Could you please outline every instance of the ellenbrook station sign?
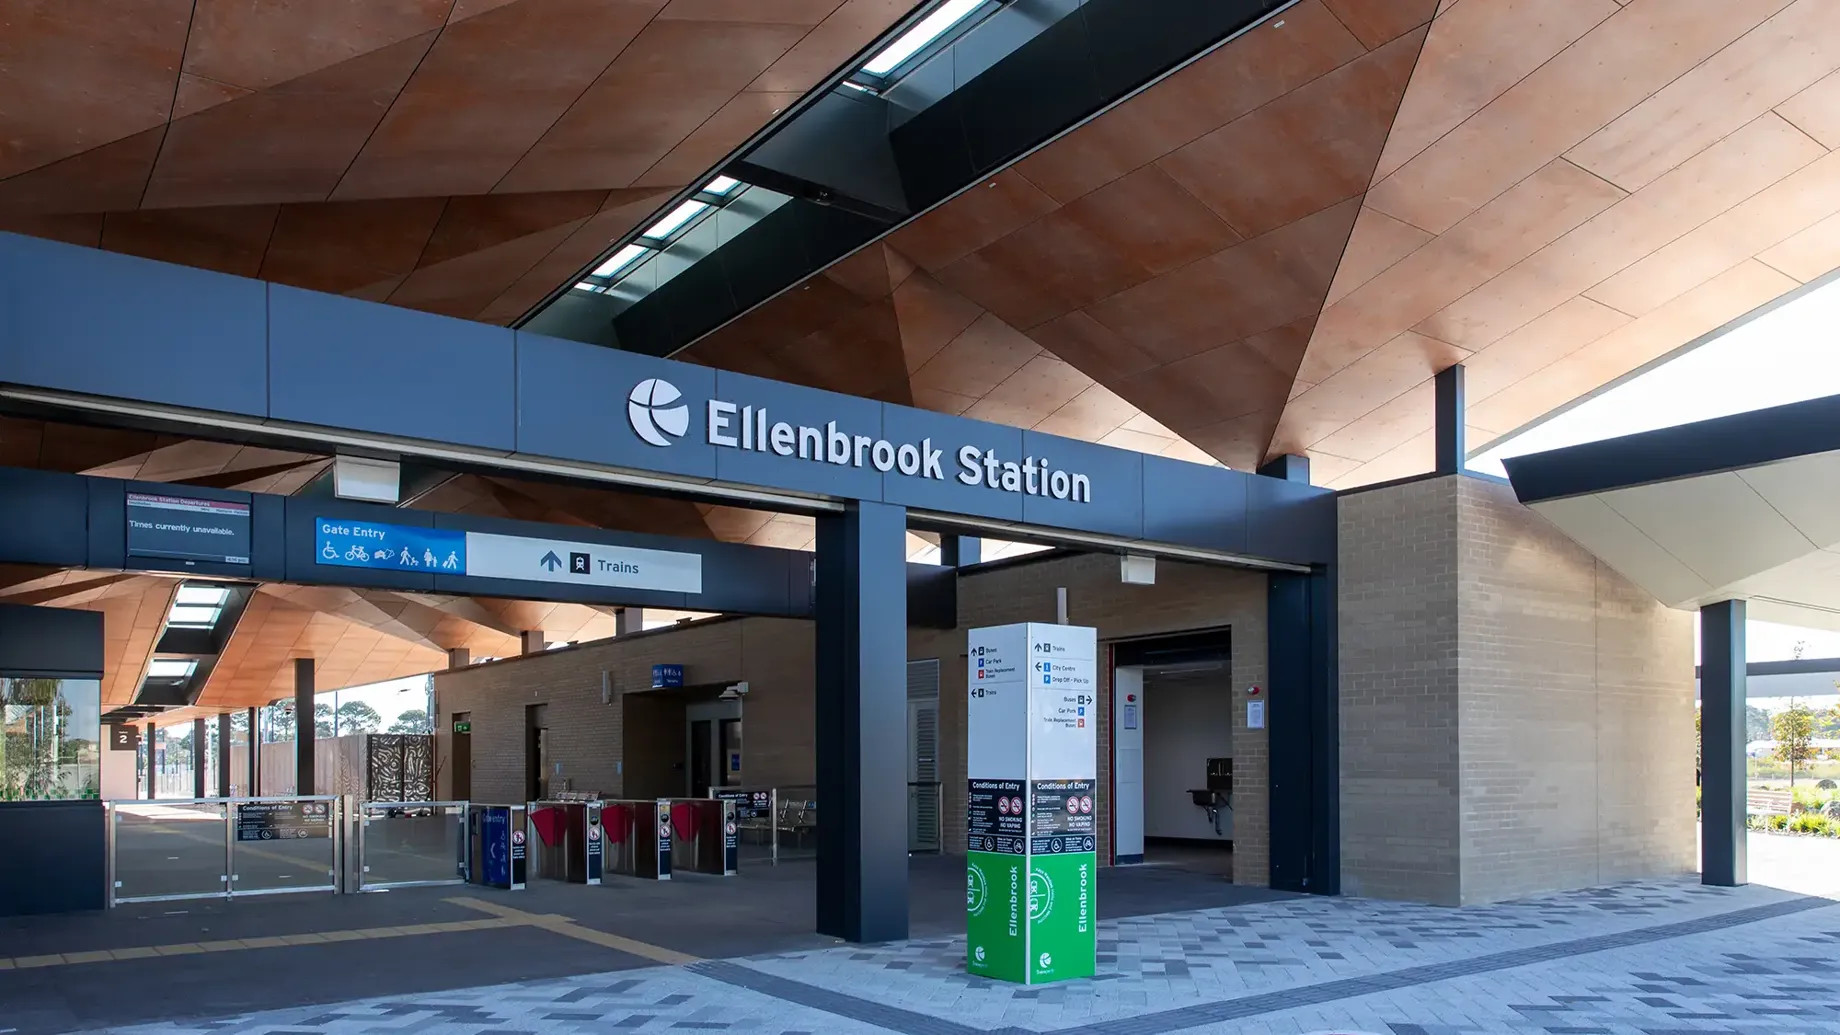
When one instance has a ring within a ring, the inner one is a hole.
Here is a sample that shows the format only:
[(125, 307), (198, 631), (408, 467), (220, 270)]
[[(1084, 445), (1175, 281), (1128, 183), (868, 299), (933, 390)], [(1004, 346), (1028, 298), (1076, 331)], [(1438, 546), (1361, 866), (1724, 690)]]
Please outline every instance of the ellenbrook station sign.
[[(1077, 503), (1092, 503), (1092, 482), (1087, 474), (1055, 468), (1046, 456), (1003, 457), (994, 449), (972, 445), (937, 445), (931, 436), (905, 442), (856, 433), (832, 419), (820, 425), (792, 423), (773, 419), (767, 408), (710, 398), (700, 425), (707, 445), (808, 461), (941, 481), (949, 477), (962, 484)], [(641, 381), (628, 396), (628, 417), (636, 436), (652, 446), (667, 447), (690, 431), (690, 412), (681, 392), (670, 382), (657, 378)], [(950, 474), (945, 460), (950, 449)]]

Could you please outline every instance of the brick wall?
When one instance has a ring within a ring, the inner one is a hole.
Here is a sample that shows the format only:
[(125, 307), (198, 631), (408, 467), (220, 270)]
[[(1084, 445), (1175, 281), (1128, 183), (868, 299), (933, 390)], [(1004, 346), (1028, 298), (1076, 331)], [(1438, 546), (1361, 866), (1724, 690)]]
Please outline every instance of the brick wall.
[(1665, 608), (1516, 500), (1508, 485), (1467, 477), (1459, 483), (1457, 519), (1462, 580), (1459, 723), (1462, 794), (1462, 901), (1490, 901), (1548, 890), (1589, 886), (1623, 878), (1683, 873), (1694, 868), (1692, 614)]
[[(959, 581), (959, 631), (912, 630), (909, 658), (938, 658), (941, 663), (941, 777), (944, 784), (944, 837), (947, 850), (962, 851), (965, 835), (966, 633), (967, 629), (1029, 621), (1055, 622), (1057, 586), (1069, 589), (1069, 623), (1096, 627), (1102, 655), (1119, 640), (1224, 627), (1231, 629), (1233, 656), (1227, 686), (1236, 694), (1228, 707), (1234, 722), (1235, 784), (1235, 882), (1263, 886), (1269, 883), (1268, 749), (1265, 730), (1246, 730), (1240, 690), (1266, 682), (1266, 636), (1267, 578), (1263, 573), (1159, 561), (1156, 586), (1122, 585), (1117, 556), (1076, 555), (969, 572)], [(1101, 859), (1106, 862), (1110, 842), (1111, 666), (1100, 660), (1099, 800)]]
[[(786, 619), (751, 618), (704, 621), (435, 674), (439, 758), (451, 759), (452, 718), (457, 713), (471, 713), (474, 799), (482, 801), (520, 801), (525, 791), (525, 708), (536, 703), (547, 705), (549, 757), (562, 763), (573, 788), (615, 796), (623, 793), (622, 694), (649, 691), (653, 664), (683, 663), (686, 685), (718, 685), (748, 680), (751, 690), (743, 705), (745, 781), (752, 786), (811, 782), (813, 644), (811, 623)], [(615, 692), (610, 703), (602, 704), (602, 672), (610, 672)], [(438, 781), (443, 795), (451, 791), (451, 774), (444, 765)]]
[(1345, 892), (1454, 904), (1491, 901), (1544, 891), (1691, 870), (1693, 846), (1691, 709), (1693, 689), (1691, 615), (1665, 608), (1516, 501), (1509, 487), (1486, 479), (1446, 477), (1353, 494), (1340, 499), (1340, 570), (1343, 878)]
[(1457, 554), (1455, 532), (1456, 479), (1437, 479), (1347, 495), (1338, 500), (1338, 613), (1340, 700), (1342, 889), (1343, 893), (1453, 904), (1459, 898)]
[[(683, 663), (686, 685), (751, 682), (744, 708), (744, 783), (749, 786), (809, 784), (813, 778), (813, 627), (810, 622), (752, 618), (703, 622), (439, 673), (435, 678), (441, 758), (450, 758), (452, 717), (462, 711), (472, 715), (473, 798), (483, 801), (517, 801), (523, 796), (525, 706), (546, 703), (551, 759), (561, 761), (574, 789), (622, 794), (621, 692), (648, 692), (652, 664)], [(1266, 681), (1266, 577), (1260, 572), (1160, 562), (1156, 586), (1123, 585), (1117, 556), (1084, 555), (1026, 561), (969, 573), (959, 583), (959, 631), (910, 630), (910, 659), (940, 659), (940, 757), (946, 850), (962, 852), (965, 819), (966, 631), (970, 628), (1027, 621), (1054, 622), (1057, 586), (1069, 588), (1070, 622), (1097, 627), (1102, 651), (1118, 640), (1225, 627), (1231, 629), (1233, 653), (1229, 680), (1235, 751), (1235, 862), (1237, 882), (1264, 886), (1269, 878), (1268, 752), (1265, 731), (1245, 729), (1241, 690)], [(1101, 845), (1109, 845), (1110, 670), (1102, 659), (1099, 730)], [(616, 694), (611, 706), (600, 703), (603, 670), (613, 673)], [(451, 774), (443, 770), (439, 786), (448, 794)]]

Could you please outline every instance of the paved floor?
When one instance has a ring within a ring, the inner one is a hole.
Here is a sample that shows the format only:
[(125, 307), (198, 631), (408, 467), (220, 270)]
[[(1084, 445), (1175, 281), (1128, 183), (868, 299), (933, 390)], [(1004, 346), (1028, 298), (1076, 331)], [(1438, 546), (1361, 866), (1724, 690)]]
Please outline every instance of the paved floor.
[[(1840, 1034), (1840, 844), (1808, 839), (1752, 837), (1753, 878), (1781, 885), (1709, 890), (1690, 878), (1635, 883), (1463, 911), (1375, 901), (1257, 895), (1163, 866), (1118, 872), (1101, 890), (1100, 978), (1029, 989), (967, 977), (956, 910), (935, 899), (963, 896), (947, 859), (915, 867), (916, 913), (916, 939), (888, 946), (849, 947), (741, 917), (753, 943), (736, 950), (685, 921), (691, 914), (655, 884), (636, 889), (542, 888), (529, 895), (401, 897), (420, 911), (450, 910), (489, 927), (223, 954), (222, 961), (274, 971), (326, 991), (309, 1005), (239, 1014), (249, 1006), (120, 1014), (67, 1004), (62, 1026), (31, 1016), (36, 986), (0, 982), (0, 1025), (28, 1032), (114, 1027), (140, 1035), (420, 1033), (466, 1035), (591, 1031), (805, 1033), (1156, 1035), (1165, 1032), (1415, 1035), (1506, 1033), (1683, 1035), (1689, 1032)], [(715, 910), (798, 901), (810, 885), (784, 866), (771, 880), (709, 882)], [(474, 979), (457, 989), (418, 983), (432, 967), (478, 976), (490, 959), (522, 958), (529, 968), (555, 967), (559, 950), (577, 958), (572, 968)], [(154, 960), (46, 967), (37, 974), (87, 974), (91, 997), (121, 992), (117, 979)], [(1146, 914), (1128, 908), (1163, 895), (1186, 897), (1179, 910)], [(132, 1016), (211, 1017), (122, 1027)], [(364, 985), (379, 976), (396, 973), (397, 987), (381, 995)], [(618, 916), (593, 911), (626, 890)], [(1197, 901), (1223, 889), (1236, 894), (1213, 904)], [(344, 958), (353, 949), (381, 949), (380, 955)]]

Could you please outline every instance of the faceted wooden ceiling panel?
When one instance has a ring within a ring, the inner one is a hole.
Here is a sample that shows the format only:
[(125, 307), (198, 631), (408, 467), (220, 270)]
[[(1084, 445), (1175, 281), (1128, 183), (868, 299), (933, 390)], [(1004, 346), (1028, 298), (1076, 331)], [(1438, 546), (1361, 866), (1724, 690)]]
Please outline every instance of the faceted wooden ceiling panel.
[(1628, 0), (1462, 0), (1434, 21), (1285, 413), (1269, 449), (1310, 453), (1319, 482), (1350, 486), (1426, 471), (1432, 466), (1430, 374), (1453, 362), (1466, 364), (1471, 447), (1512, 431), (1840, 265), (1840, 12), (1830, 0)]
[(347, 3), (252, 4), (241, 0), (19, 0), (0, 19), (0, 95), (19, 102), (0, 107), (0, 228), (457, 316), (503, 322), (516, 317), (912, 9), (913, 0), (377, 0)]
[[(908, 260), (893, 243), (872, 245), (695, 343), (675, 358), (740, 372), (1205, 463), (1214, 459), (1078, 368), (1052, 354), (1037, 341)], [(760, 544), (806, 546), (809, 520), (755, 513), (773, 539)]]
[(1282, 411), (1435, 7), (1435, 0), (1305, 0), (1069, 135), (840, 264), (691, 347), (684, 356), (724, 367), (1187, 459), (1250, 466), (1261, 460)]
[(178, 583), (175, 579), (104, 572), (51, 570), (0, 564), (0, 603), (63, 607), (101, 612), (104, 626), (104, 674), (101, 699), (104, 709), (131, 702), (161, 631)]
[[(714, 365), (1032, 427), (1069, 389), (1054, 361), (1096, 381), (1109, 414), (1125, 406), (1167, 434), (1238, 467), (1287, 451), (1311, 455), (1317, 482), (1348, 487), (1430, 469), (1433, 373), (1458, 361), (1467, 364), (1472, 447), (1504, 434), (1840, 266), (1840, 23), (1831, 0), (1475, 0), (1424, 2), (1307, 0), (887, 238), (693, 346), (688, 355)], [(1033, 363), (1033, 380), (1002, 386)]]

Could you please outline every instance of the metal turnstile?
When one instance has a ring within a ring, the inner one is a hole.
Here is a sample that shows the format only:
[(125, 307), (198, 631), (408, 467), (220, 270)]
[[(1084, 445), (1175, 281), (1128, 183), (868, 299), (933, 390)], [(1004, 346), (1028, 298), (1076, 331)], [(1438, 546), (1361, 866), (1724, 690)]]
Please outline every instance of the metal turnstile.
[(734, 875), (737, 871), (738, 841), (738, 819), (735, 801), (710, 798), (668, 799), (672, 830), (671, 865), (674, 870), (720, 875)]
[(528, 804), (528, 822), (534, 875), (542, 879), (592, 885), (600, 885), (603, 876), (606, 842), (602, 819), (604, 803), (597, 801), (566, 801), (544, 800)]
[(669, 880), (672, 868), (672, 826), (668, 801), (645, 799), (603, 800), (601, 816), (604, 838), (604, 864), (607, 872), (646, 879)]
[(525, 889), (527, 878), (527, 806), (470, 803), (467, 809), (466, 827), (467, 849), (466, 880), (470, 883), (509, 890)]

